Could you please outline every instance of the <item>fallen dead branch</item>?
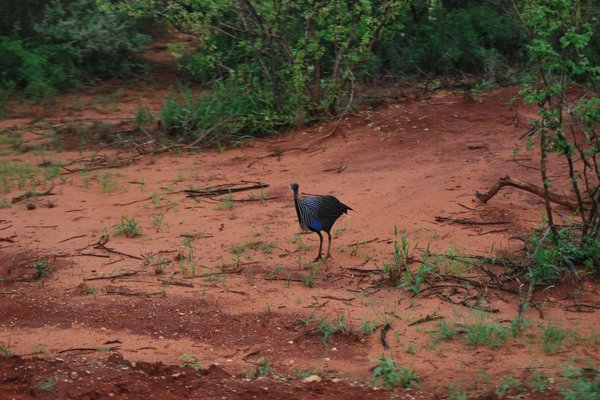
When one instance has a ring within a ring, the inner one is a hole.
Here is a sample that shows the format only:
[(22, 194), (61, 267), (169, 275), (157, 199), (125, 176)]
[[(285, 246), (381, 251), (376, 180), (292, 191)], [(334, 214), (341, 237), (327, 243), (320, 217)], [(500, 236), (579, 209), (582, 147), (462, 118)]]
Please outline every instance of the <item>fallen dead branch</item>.
[(96, 249), (99, 249), (107, 251), (116, 254), (128, 257), (139, 260), (146, 261), (143, 257), (141, 257), (122, 252), (111, 248), (105, 245), (108, 241), (108, 237), (102, 237), (92, 246)]
[(424, 317), (417, 320), (409, 324), (408, 325), (408, 326), (412, 326), (420, 324), (431, 321), (439, 320), (440, 319), (444, 319), (444, 317), (436, 314), (430, 315), (429, 314)]
[(105, 289), (106, 294), (111, 295), (134, 296), (146, 296), (161, 295), (161, 292), (148, 293), (144, 292), (138, 292), (124, 286), (107, 286)]
[[(476, 192), (475, 195), (481, 201), (485, 203), (495, 196), (502, 187), (509, 186), (517, 188), (534, 194), (544, 199), (544, 190), (542, 187), (515, 179), (508, 176), (503, 176), (498, 181), (489, 191), (484, 193)], [(573, 209), (578, 209), (579, 205), (577, 201), (570, 197), (552, 192), (549, 192), (549, 201)]]
[(139, 154), (130, 155), (124, 158), (120, 157), (121, 151), (113, 156), (109, 156), (98, 154), (81, 157), (64, 164), (60, 166), (67, 172), (63, 172), (62, 175), (71, 174), (83, 171), (87, 171), (112, 168), (118, 168), (135, 163), (140, 156)]
[(87, 281), (108, 279), (110, 280), (123, 277), (133, 276), (138, 274), (138, 271), (126, 271), (116, 274), (106, 275), (102, 276), (87, 278), (86, 279)]
[(468, 219), (458, 218), (454, 218), (443, 216), (435, 216), (436, 222), (447, 222), (465, 225), (496, 225), (507, 224), (511, 222), (509, 221), (477, 221)]
[(82, 235), (78, 235), (67, 238), (56, 243), (58, 244), (62, 243), (75, 239), (84, 237), (88, 236), (85, 234), (80, 234)]
[(574, 304), (566, 306), (562, 308), (566, 311), (575, 312), (589, 313), (593, 313), (595, 309), (600, 309), (600, 305), (581, 303), (576, 303)]
[(43, 192), (39, 192), (31, 191), (24, 193), (18, 196), (13, 198), (11, 202), (14, 204), (23, 200), (33, 197), (39, 197), (51, 195), (55, 194), (51, 193), (54, 187), (54, 186), (53, 182), (50, 187), (50, 188)]
[(334, 296), (324, 295), (326, 296), (321, 296), (321, 298), (335, 300), (347, 302), (349, 302), (355, 299), (355, 297), (345, 298), (338, 297)]
[(120, 346), (110, 346), (110, 347), (88, 348), (71, 348), (58, 351), (58, 354), (61, 354), (69, 352), (110, 352), (119, 350)]
[(204, 188), (195, 190), (184, 190), (188, 197), (212, 197), (232, 193), (250, 190), (261, 189), (269, 187), (269, 185), (261, 182), (247, 181), (243, 180), (238, 183), (230, 183), (214, 186)]
[(386, 337), (387, 333), (391, 327), (389, 323), (388, 323), (382, 327), (380, 338), (384, 350), (388, 350), (389, 348), (389, 346), (386, 340)]
[(11, 235), (13, 236), (5, 237), (0, 237), (0, 242), (4, 241), (5, 242), (13, 243), (16, 241), (12, 238), (16, 238), (18, 236), (16, 235)]
[(193, 282), (177, 279), (164, 279), (162, 280), (158, 279), (160, 280), (162, 284), (167, 285), (179, 286), (188, 287), (194, 287), (194, 286)]

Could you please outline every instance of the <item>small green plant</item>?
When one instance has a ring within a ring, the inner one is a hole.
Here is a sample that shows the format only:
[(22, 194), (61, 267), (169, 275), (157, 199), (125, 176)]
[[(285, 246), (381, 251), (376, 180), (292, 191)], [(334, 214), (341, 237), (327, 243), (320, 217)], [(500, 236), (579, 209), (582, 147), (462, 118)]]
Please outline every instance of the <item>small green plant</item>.
[(445, 321), (442, 321), (437, 324), (437, 331), (431, 334), (435, 341), (444, 340), (450, 340), (455, 338), (460, 333), (455, 323), (449, 323)]
[(235, 205), (233, 198), (231, 193), (227, 193), (229, 194), (224, 195), (220, 202), (217, 206), (217, 209), (222, 210), (230, 210), (234, 209)]
[(322, 277), (318, 275), (318, 272), (322, 265), (322, 261), (320, 261), (316, 263), (309, 262), (307, 265), (310, 269), (309, 273), (300, 273), (302, 280), (303, 284), (304, 284), (309, 287), (312, 287), (316, 279), (317, 280), (322, 279)]
[(115, 175), (109, 172), (103, 172), (102, 174), (94, 174), (93, 179), (97, 181), (101, 184), (103, 192), (107, 193), (111, 193), (121, 189), (121, 184), (115, 179)]
[(399, 367), (395, 359), (391, 358), (387, 359), (383, 353), (379, 360), (370, 360), (377, 365), (376, 366), (373, 372), (372, 377), (374, 385), (382, 385), (387, 388), (392, 388), (395, 386), (399, 386), (406, 389), (419, 381), (419, 376), (415, 374), (415, 370), (412, 368)]
[(534, 393), (541, 393), (539, 394), (545, 393), (549, 389), (550, 383), (550, 377), (542, 372), (538, 372), (533, 375), (528, 384), (531, 389)]
[(543, 348), (544, 352), (548, 354), (552, 354), (557, 353), (560, 349), (564, 340), (567, 337), (568, 331), (564, 329), (551, 325), (545, 327), (543, 334)]
[(154, 118), (151, 111), (146, 107), (140, 106), (139, 105), (136, 112), (135, 121), (135, 126), (138, 128), (144, 127), (148, 126), (152, 124), (154, 120)]
[(600, 398), (600, 371), (596, 369), (587, 369), (576, 367), (569, 365), (562, 376), (568, 381), (561, 387), (561, 392), (564, 400), (596, 400)]
[(271, 375), (275, 372), (274, 371), (271, 364), (269, 360), (265, 358), (264, 358), (256, 365), (257, 369), (257, 372), (258, 376), (267, 376)]
[(284, 266), (280, 264), (277, 264), (272, 270), (268, 271), (267, 276), (269, 279), (273, 279), (277, 277), (278, 277), (279, 273), (284, 270)]
[(469, 396), (468, 393), (466, 393), (462, 387), (458, 387), (451, 384), (448, 388), (448, 400), (468, 400)]
[(406, 351), (407, 354), (415, 355), (417, 351), (417, 346), (415, 342), (411, 341), (410, 341), (407, 346)]
[(325, 319), (320, 322), (319, 326), (319, 330), (323, 335), (322, 344), (327, 345), (329, 337), (334, 334), (337, 333), (349, 332), (349, 328), (345, 321), (345, 316), (343, 313), (338, 316), (338, 320), (333, 324)]
[(521, 381), (510, 375), (504, 378), (503, 378), (499, 385), (495, 388), (494, 392), (499, 398), (503, 398), (507, 394), (515, 392), (524, 390), (524, 387)]
[(185, 367), (190, 367), (196, 370), (197, 371), (201, 371), (203, 368), (200, 362), (198, 357), (195, 356), (190, 354), (184, 353), (179, 358), (182, 362), (182, 366)]
[(123, 235), (130, 238), (138, 237), (142, 235), (142, 227), (136, 222), (135, 218), (129, 218), (122, 215), (120, 223), (114, 226), (115, 235)]
[(150, 197), (150, 199), (154, 208), (157, 208), (161, 206), (161, 203), (163, 199), (163, 196), (156, 193), (152, 193)]
[(54, 379), (50, 378), (45, 381), (41, 382), (40, 382), (38, 386), (40, 390), (46, 392), (50, 392), (54, 391), (56, 386), (56, 382)]
[(35, 262), (33, 266), (34, 270), (34, 275), (35, 279), (40, 279), (48, 275), (52, 272), (52, 269), (48, 264), (45, 258)]
[(504, 345), (505, 341), (509, 338), (511, 331), (509, 327), (504, 327), (490, 322), (478, 321), (472, 324), (466, 324), (465, 327), (466, 331), (465, 336), (465, 343), (472, 346), (486, 345), (491, 348), (498, 348)]
[(0, 358), (12, 357), (14, 354), (11, 350), (9, 346), (3, 343), (0, 343)]
[(360, 332), (365, 335), (369, 335), (376, 331), (378, 327), (378, 325), (375, 321), (367, 320), (363, 320), (360, 327)]
[(164, 222), (164, 218), (165, 214), (163, 213), (159, 213), (161, 214), (152, 215), (152, 223), (155, 228), (157, 233), (166, 226), (167, 226)]
[(411, 275), (408, 267), (412, 261), (418, 243), (411, 247), (408, 242), (405, 233), (401, 235), (400, 242), (398, 240), (398, 230), (397, 225), (394, 225), (394, 253), (392, 262), (384, 264), (383, 269), (384, 273), (388, 276), (388, 282), (393, 285), (396, 286), (400, 285), (403, 273)]

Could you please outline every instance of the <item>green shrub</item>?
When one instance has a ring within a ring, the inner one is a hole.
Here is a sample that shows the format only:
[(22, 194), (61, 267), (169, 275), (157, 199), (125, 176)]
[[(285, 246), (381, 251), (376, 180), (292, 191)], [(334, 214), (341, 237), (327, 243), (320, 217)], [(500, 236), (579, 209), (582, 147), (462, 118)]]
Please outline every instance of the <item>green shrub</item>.
[(462, 71), (474, 73), (486, 73), (488, 79), (496, 78), (500, 69), (507, 65), (523, 59), (527, 40), (525, 32), (517, 22), (517, 18), (510, 13), (510, 6), (505, 10), (495, 8), (489, 4), (475, 4), (471, 2), (442, 4), (442, 1), (430, 8), (423, 2), (414, 2), (401, 20), (406, 30), (391, 29), (385, 33), (382, 42), (375, 48), (375, 53), (381, 60), (382, 66), (393, 74), (411, 73), (450, 74)]
[(379, 360), (372, 360), (372, 362), (376, 363), (376, 367), (374, 368), (372, 376), (374, 384), (382, 384), (387, 388), (391, 388), (395, 386), (400, 386), (406, 389), (419, 381), (419, 377), (413, 368), (400, 367), (394, 358), (387, 359), (383, 353)]
[(52, 62), (62, 66), (66, 69), (72, 69), (73, 74), (83, 78), (121, 76), (126, 76), (131, 73), (132, 65), (132, 55), (141, 50), (143, 45), (148, 41), (148, 37), (136, 30), (135, 20), (116, 12), (103, 12), (97, 9), (96, 0), (77, 0), (63, 4), (63, 2), (55, 0), (46, 7), (42, 21), (34, 27), (41, 41), (49, 50), (48, 57)]
[[(29, 13), (22, 12), (22, 17), (28, 25), (26, 31), (21, 34), (17, 29), (8, 36), (0, 36), (0, 96), (5, 97), (9, 94), (21, 94), (29, 98), (38, 99), (54, 95), (59, 91), (72, 86), (80, 81), (99, 77), (128, 76), (135, 65), (134, 56), (148, 40), (147, 36), (140, 33), (135, 19), (113, 11), (103, 12), (98, 9), (95, 0), (60, 1), (55, 0), (40, 11)], [(8, 7), (0, 6), (0, 11)]]
[(54, 95), (59, 89), (72, 81), (67, 72), (62, 66), (51, 64), (48, 60), (45, 47), (28, 48), (25, 41), (6, 37), (0, 37), (0, 72), (0, 87), (7, 93), (14, 93), (21, 90), (26, 97), (38, 99)]
[[(225, 84), (217, 85), (211, 93), (194, 98), (189, 90), (183, 89), (179, 100), (175, 93), (167, 95), (164, 105), (159, 114), (163, 124), (171, 135), (195, 138), (202, 134), (206, 143), (238, 142), (250, 137), (267, 135), (291, 124), (291, 117), (278, 113), (272, 105), (273, 100), (268, 92), (258, 87), (254, 90), (246, 90), (243, 86), (230, 82)], [(209, 133), (205, 132), (210, 129)]]
[(550, 242), (543, 235), (533, 234), (530, 240), (530, 245), (531, 271), (526, 277), (531, 280), (537, 285), (548, 284), (554, 282), (558, 279), (573, 266), (578, 265), (583, 265), (591, 272), (593, 272), (595, 263), (598, 259), (600, 252), (600, 240), (589, 240), (585, 241), (573, 233), (573, 227), (568, 227), (558, 231), (558, 240)]

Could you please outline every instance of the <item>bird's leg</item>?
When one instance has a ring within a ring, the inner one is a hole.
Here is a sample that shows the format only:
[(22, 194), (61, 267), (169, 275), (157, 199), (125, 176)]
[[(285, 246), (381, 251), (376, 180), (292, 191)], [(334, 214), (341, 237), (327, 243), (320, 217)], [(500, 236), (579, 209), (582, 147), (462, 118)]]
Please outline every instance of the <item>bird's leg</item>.
[(325, 257), (328, 258), (332, 257), (331, 256), (330, 254), (331, 240), (331, 236), (330, 232), (327, 231), (326, 233), (327, 233), (329, 241), (328, 242), (328, 247), (327, 252)]
[(322, 235), (319, 231), (315, 232), (319, 235), (320, 240), (319, 251), (317, 256), (314, 260), (313, 262), (316, 262), (322, 259), (321, 255), (322, 253), (323, 236)]

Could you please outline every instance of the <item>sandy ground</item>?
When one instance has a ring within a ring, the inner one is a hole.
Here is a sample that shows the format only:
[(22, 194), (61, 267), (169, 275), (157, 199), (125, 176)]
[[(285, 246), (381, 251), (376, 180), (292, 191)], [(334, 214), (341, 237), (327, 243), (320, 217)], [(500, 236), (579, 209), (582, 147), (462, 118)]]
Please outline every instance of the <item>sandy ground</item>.
[[(387, 285), (381, 269), (394, 258), (394, 226), (415, 249), (415, 270), (426, 248), (437, 254), (520, 257), (527, 235), (541, 224), (544, 206), (539, 197), (516, 189), (504, 189), (485, 205), (477, 200), (474, 192), (488, 190), (503, 174), (534, 183), (539, 182), (536, 151), (526, 151), (526, 140), (519, 140), (533, 111), (512, 100), (519, 89), (506, 87), (475, 97), (441, 91), (424, 100), (412, 99), (345, 117), (332, 136), (318, 142), (336, 126), (336, 121), (227, 149), (140, 156), (122, 167), (78, 171), (91, 154), (126, 159), (135, 153), (75, 140), (81, 132), (75, 129), (62, 150), (3, 151), (1, 160), (31, 164), (75, 162), (53, 179), (52, 193), (17, 202), (0, 211), (0, 341), (19, 356), (0, 359), (0, 398), (145, 398), (390, 398), (447, 398), (449, 385), (485, 398), (509, 375), (525, 384), (539, 370), (558, 379), (567, 365), (599, 365), (598, 314), (595, 308), (576, 309), (575, 304), (600, 304), (599, 284), (587, 281), (579, 289), (567, 281), (557, 287), (537, 292), (534, 306), (526, 311), (527, 330), (498, 348), (467, 346), (461, 338), (437, 342), (432, 339), (441, 320), (418, 322), (426, 316), (440, 316), (448, 322), (487, 321), (506, 326), (515, 319), (520, 301), (516, 282), (507, 282), (505, 290), (479, 288), (465, 281), (441, 279), (424, 283), (420, 294)], [(19, 106), (0, 124), (6, 132), (19, 130), (29, 148), (43, 140), (38, 132), (74, 119), (128, 124), (140, 103), (156, 112), (165, 90), (141, 86), (121, 92), (107, 84), (91, 93), (65, 96), (51, 108)], [(318, 236), (299, 232), (289, 183), (295, 180), (306, 194), (332, 194), (355, 210), (339, 218), (333, 230), (332, 258), (321, 264), (310, 263), (318, 250)], [(383, 355), (415, 370), (420, 380), (412, 390), (391, 392), (370, 388), (374, 361)], [(490, 279), (477, 264), (441, 257), (441, 272), (488, 284)], [(580, 336), (551, 354), (542, 350), (542, 329), (549, 324), (573, 330)], [(185, 191), (235, 183), (234, 188), (250, 186), (259, 181), (269, 187), (210, 197), (188, 197)], [(140, 224), (142, 236), (131, 238), (114, 233), (123, 216)], [(347, 329), (325, 338), (319, 327), (323, 319), (334, 325), (342, 319)], [(35, 280), (33, 263), (45, 259), (52, 272)], [(482, 298), (489, 313), (460, 304), (466, 298)], [(181, 365), (185, 356), (204, 367), (201, 372)], [(26, 190), (15, 186), (2, 196), (9, 201)], [(52, 391), (40, 390), (40, 382), (55, 381)], [(303, 382), (308, 375), (318, 375), (321, 382)], [(545, 398), (554, 398), (559, 385), (552, 386)], [(52, 186), (48, 181), (34, 189), (40, 193)], [(382, 348), (382, 328), (389, 325), (384, 334), (389, 350)], [(506, 270), (488, 266), (498, 276)], [(264, 375), (267, 361), (274, 373)]]

